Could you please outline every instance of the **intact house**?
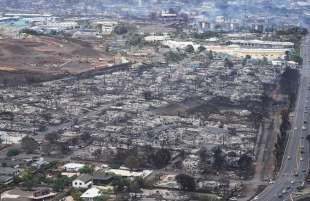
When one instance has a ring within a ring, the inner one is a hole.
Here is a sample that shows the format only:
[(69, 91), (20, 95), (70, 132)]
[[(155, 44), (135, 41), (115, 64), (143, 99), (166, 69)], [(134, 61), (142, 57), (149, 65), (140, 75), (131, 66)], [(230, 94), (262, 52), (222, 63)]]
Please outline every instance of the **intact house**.
[(93, 175), (93, 185), (96, 186), (105, 186), (109, 184), (111, 182), (113, 178), (112, 176), (107, 174), (102, 170), (100, 170), (96, 171)]
[(81, 168), (85, 167), (85, 166), (84, 164), (76, 163), (68, 163), (64, 165), (64, 170), (68, 172), (79, 172)]
[(13, 182), (15, 175), (16, 177), (19, 173), (19, 169), (8, 167), (0, 167), (0, 184), (7, 185)]
[(74, 180), (73, 179), (72, 185), (74, 188), (81, 189), (87, 189), (92, 186), (92, 176), (87, 174), (83, 174), (81, 175)]
[[(113, 191), (113, 187), (109, 186), (105, 187), (93, 187), (84, 192), (81, 196), (81, 198), (85, 201), (92, 201), (97, 200), (95, 199), (102, 195), (102, 191), (111, 192)], [(114, 196), (112, 195), (111, 195), (112, 197)]]
[(101, 195), (101, 190), (99, 188), (95, 187), (89, 189), (81, 195), (81, 198), (86, 201), (93, 201)]

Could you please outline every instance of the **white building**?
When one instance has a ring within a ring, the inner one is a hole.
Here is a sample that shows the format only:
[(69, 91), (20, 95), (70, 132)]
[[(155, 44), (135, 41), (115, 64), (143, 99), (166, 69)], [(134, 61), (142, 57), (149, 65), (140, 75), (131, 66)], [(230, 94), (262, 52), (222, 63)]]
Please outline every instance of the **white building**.
[(215, 22), (221, 24), (225, 22), (225, 17), (223, 16), (216, 16)]
[(74, 163), (69, 163), (64, 165), (64, 170), (68, 172), (77, 172), (82, 168), (86, 166), (84, 164)]
[(127, 170), (125, 169), (109, 169), (105, 171), (107, 172), (105, 173), (110, 173), (124, 177), (144, 177), (142, 178), (146, 177), (152, 173), (152, 171), (150, 170), (144, 170), (139, 172)]
[(294, 48), (294, 43), (290, 42), (284, 42), (272, 41), (254, 40), (231, 40), (227, 43), (234, 45), (238, 45), (242, 47), (262, 48), (280, 49), (289, 49)]
[(89, 189), (87, 188), (91, 187), (92, 183), (92, 177), (90, 175), (86, 174), (83, 174), (81, 175), (74, 180), (73, 179), (72, 184), (73, 188), (80, 189)]
[(77, 22), (71, 21), (68, 21), (64, 22), (47, 22), (46, 26), (49, 27), (51, 27), (59, 29), (74, 29), (79, 27), (77, 26), (79, 26)]
[(113, 21), (99, 21), (95, 23), (96, 26), (99, 32), (105, 35), (111, 34), (113, 31), (116, 25), (117, 27), (118, 23), (119, 22)]
[(6, 132), (1, 132), (0, 130), (0, 139), (1, 139), (3, 144), (16, 144), (20, 143), (22, 139), (26, 136), (26, 134), (16, 133), (10, 133), (10, 134)]
[(101, 195), (101, 189), (97, 187), (94, 187), (89, 189), (81, 195), (81, 198), (86, 201), (93, 201), (98, 197)]
[(147, 36), (143, 39), (147, 42), (158, 42), (167, 40), (169, 38), (166, 36)]

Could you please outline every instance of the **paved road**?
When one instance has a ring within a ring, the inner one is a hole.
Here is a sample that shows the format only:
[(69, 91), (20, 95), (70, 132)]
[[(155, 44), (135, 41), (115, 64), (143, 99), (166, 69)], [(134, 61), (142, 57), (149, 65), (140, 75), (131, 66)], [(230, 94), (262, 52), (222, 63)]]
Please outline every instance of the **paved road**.
[(293, 129), (290, 133), (287, 146), (284, 154), (281, 168), (274, 184), (267, 186), (264, 191), (252, 200), (267, 201), (281, 201), (292, 200), (292, 194), (297, 191), (297, 187), (301, 185), (304, 181), (307, 173), (309, 171), (310, 153), (309, 144), (305, 138), (310, 132), (310, 35), (303, 42), (301, 54), (302, 53), (304, 60), (303, 68), (301, 70), (301, 75), (298, 95), (296, 103), (295, 114), (292, 125)]

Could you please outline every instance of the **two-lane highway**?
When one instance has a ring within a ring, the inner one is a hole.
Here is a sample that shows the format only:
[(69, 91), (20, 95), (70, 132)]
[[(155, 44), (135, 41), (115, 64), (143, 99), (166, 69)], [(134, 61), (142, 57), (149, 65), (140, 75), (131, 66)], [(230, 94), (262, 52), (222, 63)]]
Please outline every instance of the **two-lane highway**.
[(306, 139), (310, 132), (308, 122), (310, 122), (310, 36), (307, 36), (303, 42), (301, 53), (304, 59), (303, 66), (300, 72), (301, 76), (299, 86), (298, 95), (296, 103), (295, 113), (292, 124), (292, 132), (289, 133), (288, 141), (283, 158), (281, 167), (274, 184), (267, 186), (263, 192), (254, 198), (254, 200), (265, 201), (279, 201), (292, 200), (292, 194), (297, 191), (299, 187), (303, 185), (306, 176), (309, 170), (310, 154), (309, 144)]

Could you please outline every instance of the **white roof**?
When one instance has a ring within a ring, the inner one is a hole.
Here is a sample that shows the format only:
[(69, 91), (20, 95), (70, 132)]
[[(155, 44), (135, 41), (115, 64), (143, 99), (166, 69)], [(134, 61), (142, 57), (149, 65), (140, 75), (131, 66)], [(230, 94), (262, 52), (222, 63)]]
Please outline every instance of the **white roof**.
[(161, 16), (164, 17), (176, 17), (177, 15), (178, 14), (170, 13), (161, 13)]
[(286, 63), (293, 65), (297, 65), (298, 63), (294, 61), (289, 61)]
[(98, 189), (100, 188), (94, 187), (89, 189), (81, 195), (81, 198), (95, 198), (99, 196), (100, 196), (100, 191), (102, 190)]
[(40, 16), (49, 17), (53, 16), (50, 14), (45, 14), (31, 13), (28, 14), (24, 13), (6, 13), (5, 16), (22, 16), (35, 17)]
[(83, 168), (85, 165), (84, 164), (76, 163), (68, 163), (64, 165), (64, 168), (74, 169), (79, 168)]
[(119, 23), (116, 21), (96, 21), (95, 24), (100, 25), (98, 24), (107, 25), (116, 25)]
[(21, 196), (17, 195), (13, 195), (8, 193), (10, 192), (5, 192), (1, 194), (1, 196), (4, 200), (6, 198), (9, 199), (17, 199)]
[(230, 40), (230, 42), (235, 43), (250, 43), (255, 44), (270, 45), (287, 45), (292, 46), (295, 44), (291, 42), (286, 42), (270, 41), (254, 40)]
[(120, 176), (129, 177), (145, 177), (149, 175), (153, 171), (149, 170), (145, 170), (140, 172), (131, 171), (127, 170), (115, 169), (110, 169), (105, 172), (112, 173), (113, 173)]
[(165, 36), (146, 36), (144, 39), (144, 40), (149, 41), (158, 40), (162, 40), (160, 41), (167, 39), (167, 37)]
[(215, 42), (219, 40), (217, 37), (211, 37), (213, 38), (206, 39), (206, 41), (213, 42)]

